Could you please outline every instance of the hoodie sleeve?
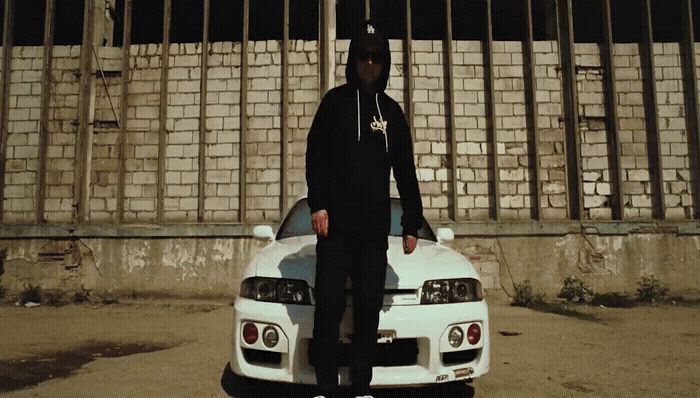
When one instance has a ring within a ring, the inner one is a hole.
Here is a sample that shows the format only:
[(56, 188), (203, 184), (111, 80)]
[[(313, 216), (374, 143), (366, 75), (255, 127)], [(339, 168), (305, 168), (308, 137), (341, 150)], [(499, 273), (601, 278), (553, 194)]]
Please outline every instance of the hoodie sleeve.
[(321, 102), (313, 120), (307, 139), (306, 164), (306, 176), (308, 191), (308, 203), (312, 214), (323, 209), (327, 209), (328, 169), (330, 171), (329, 158), (329, 150), (330, 117), (331, 111), (327, 94)]
[(396, 104), (397, 119), (398, 125), (393, 131), (395, 135), (394, 146), (391, 152), (392, 165), (400, 197), (403, 212), (401, 223), (403, 230), (403, 236), (408, 235), (417, 236), (417, 232), (422, 223), (422, 202), (416, 175), (410, 130), (400, 106)]

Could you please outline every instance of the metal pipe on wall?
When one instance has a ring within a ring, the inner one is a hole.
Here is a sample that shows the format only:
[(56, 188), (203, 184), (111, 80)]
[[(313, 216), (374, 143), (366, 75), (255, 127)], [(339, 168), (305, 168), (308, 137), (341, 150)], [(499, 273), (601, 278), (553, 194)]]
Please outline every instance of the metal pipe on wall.
[(243, 26), (241, 50), (241, 84), (240, 115), (240, 129), (239, 180), (239, 222), (246, 223), (246, 216), (247, 184), (246, 178), (247, 170), (247, 144), (248, 122), (247, 108), (248, 102), (248, 57), (250, 0), (243, 0)]
[(611, 205), (613, 213), (613, 219), (620, 220), (624, 220), (624, 195), (622, 187), (623, 175), (621, 159), (621, 146), (619, 138), (619, 122), (617, 108), (617, 91), (615, 83), (616, 77), (614, 55), (614, 45), (612, 29), (611, 0), (602, 0), (604, 9), (602, 54), (604, 70), (604, 89), (606, 112), (606, 126), (611, 163), (610, 172), (614, 201)]
[(172, 0), (164, 0), (163, 33), (161, 55), (160, 103), (159, 114), (159, 129), (158, 152), (158, 175), (157, 179), (158, 183), (156, 204), (157, 212), (156, 218), (159, 223), (163, 222), (165, 187), (165, 174), (167, 135), (166, 123), (167, 121), (168, 96), (169, 69), (170, 47), (170, 31), (172, 8)]
[(449, 120), (450, 158), (451, 194), (452, 204), (451, 208), (452, 218), (456, 221), (460, 218), (458, 214), (459, 209), (458, 202), (458, 181), (457, 150), (455, 116), (455, 108), (453, 70), (454, 70), (453, 49), (452, 14), (452, 0), (446, 0), (446, 29), (445, 50), (447, 63), (445, 77), (447, 84), (447, 93), (449, 100), (447, 105), (447, 109)]
[(14, 0), (5, 0), (4, 16), (3, 23), (3, 49), (2, 74), (0, 116), (0, 224), (3, 220), (4, 206), (5, 170), (7, 147), (8, 124), (9, 104), (9, 92), (11, 69), (13, 39), (14, 23)]
[(683, 36), (681, 42), (682, 66), (683, 70), (686, 117), (692, 185), (691, 190), (693, 194), (693, 200), (694, 208), (693, 215), (695, 219), (700, 219), (700, 136), (699, 127), (700, 123), (698, 109), (698, 99), (697, 66), (695, 52), (695, 29), (693, 17), (698, 10), (693, 10), (693, 4), (692, 0), (685, 0), (681, 3), (682, 9), (682, 24)]
[(44, 211), (45, 206), (46, 181), (49, 119), (51, 90), (53, 86), (51, 69), (53, 58), (53, 49), (55, 18), (55, 0), (46, 0), (44, 27), (42, 75), (41, 112), (39, 139), (38, 168), (37, 174), (36, 205), (36, 223), (41, 224), (45, 223)]
[(535, 69), (533, 19), (532, 10), (532, 0), (525, 0), (526, 6), (526, 37), (523, 49), (523, 55), (526, 89), (526, 96), (528, 135), (528, 148), (529, 158), (534, 160), (534, 170), (530, 169), (531, 175), (531, 187), (534, 186), (535, 200), (533, 219), (537, 220), (541, 220), (541, 209), (542, 187), (540, 179), (541, 171), (541, 164), (539, 150), (540, 135), (537, 126), (538, 112), (537, 93), (537, 89)]
[(665, 220), (665, 209), (663, 167), (660, 149), (659, 121), (655, 72), (654, 47), (651, 7), (650, 0), (643, 1), (642, 42), (640, 48), (643, 79), (644, 83), (644, 92), (645, 116), (647, 135), (647, 142), (649, 165), (649, 172), (652, 188), (652, 200), (653, 206), (652, 211), (654, 218)]
[(285, 214), (288, 206), (288, 179), (289, 161), (288, 157), (289, 147), (289, 130), (288, 125), (289, 103), (289, 0), (284, 0), (283, 9), (283, 31), (282, 52), (281, 56), (282, 60), (282, 81), (281, 104), (281, 128), (280, 132), (281, 150), (281, 169), (280, 182), (281, 186), (280, 205), (280, 218)]
[(208, 70), (209, 48), (210, 8), (210, 0), (204, 0), (203, 23), (202, 50), (200, 62), (201, 64), (200, 89), (199, 129), (198, 154), (198, 209), (197, 218), (198, 222), (204, 221), (205, 195), (206, 165), (207, 106), (208, 88)]
[(83, 33), (83, 40), (80, 55), (80, 83), (78, 116), (79, 126), (78, 135), (76, 140), (74, 186), (74, 212), (73, 223), (82, 223), (86, 221), (87, 210), (89, 206), (89, 189), (91, 177), (92, 142), (94, 130), (95, 90), (95, 77), (93, 71), (94, 34), (95, 8), (95, 0), (87, 0), (85, 3)]
[(562, 84), (565, 130), (565, 146), (567, 177), (568, 206), (569, 218), (576, 220), (581, 220), (584, 214), (583, 201), (582, 171), (580, 151), (580, 132), (578, 122), (579, 118), (578, 105), (578, 95), (576, 85), (575, 49), (574, 45), (572, 0), (557, 0), (557, 7), (559, 18), (558, 34), (559, 48), (563, 79)]
[(119, 160), (118, 173), (117, 198), (117, 223), (123, 223), (124, 219), (124, 202), (126, 158), (126, 137), (128, 129), (128, 108), (129, 86), (131, 37), (132, 13), (133, 0), (125, 0), (124, 5), (124, 13), (122, 49), (122, 66), (121, 73), (122, 93), (120, 101), (120, 131), (118, 141)]
[(488, 138), (491, 148), (491, 155), (489, 161), (492, 175), (491, 188), (492, 195), (491, 218), (497, 222), (500, 218), (500, 172), (498, 162), (498, 141), (496, 125), (496, 111), (494, 93), (494, 71), (493, 48), (493, 29), (492, 0), (486, 0), (487, 26), (487, 36), (484, 45), (484, 64), (486, 69), (484, 73), (487, 102), (487, 120)]

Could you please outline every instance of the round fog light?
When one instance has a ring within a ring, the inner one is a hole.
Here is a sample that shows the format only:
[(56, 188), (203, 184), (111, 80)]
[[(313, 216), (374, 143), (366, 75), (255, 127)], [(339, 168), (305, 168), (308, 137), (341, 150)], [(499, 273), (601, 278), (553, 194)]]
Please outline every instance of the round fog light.
[(481, 335), (481, 330), (479, 325), (477, 324), (473, 324), (469, 326), (467, 336), (468, 341), (471, 345), (475, 345), (476, 344), (480, 341)]
[(455, 348), (459, 347), (462, 344), (464, 336), (463, 330), (460, 327), (456, 326), (450, 330), (448, 337), (450, 345)]
[(255, 324), (251, 323), (246, 323), (243, 328), (243, 335), (244, 341), (248, 344), (252, 345), (253, 344), (257, 341), (258, 337), (258, 330)]
[(271, 326), (268, 326), (264, 328), (263, 333), (263, 342), (266, 347), (270, 348), (275, 347), (279, 340), (279, 336), (278, 333), (275, 328)]

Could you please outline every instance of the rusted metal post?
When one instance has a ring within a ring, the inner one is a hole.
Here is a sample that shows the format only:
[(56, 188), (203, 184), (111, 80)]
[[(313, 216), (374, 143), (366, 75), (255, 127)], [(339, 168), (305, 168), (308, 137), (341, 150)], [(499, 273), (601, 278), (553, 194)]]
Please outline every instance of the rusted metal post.
[(125, 147), (127, 131), (128, 117), (129, 76), (130, 72), (130, 58), (131, 36), (132, 14), (132, 0), (125, 0), (124, 5), (123, 35), (122, 46), (122, 67), (121, 76), (122, 92), (120, 102), (120, 130), (118, 142), (119, 150), (118, 182), (117, 189), (117, 201), (116, 205), (117, 215), (117, 223), (123, 223), (124, 219), (124, 202), (126, 158)]
[(9, 91), (11, 76), (11, 66), (13, 39), (14, 21), (14, 0), (5, 0), (3, 27), (3, 49), (2, 74), (0, 116), (0, 224), (3, 220), (4, 206), (5, 170), (7, 147), (8, 124), (9, 104)]
[(166, 125), (167, 119), (168, 97), (169, 67), (170, 43), (170, 29), (172, 9), (172, 0), (164, 0), (163, 32), (161, 56), (160, 104), (159, 115), (159, 136), (158, 159), (158, 175), (157, 179), (158, 183), (157, 194), (157, 220), (160, 224), (163, 220), (165, 188), (165, 168), (167, 137), (167, 132)]
[(447, 84), (448, 106), (449, 127), (450, 151), (450, 158), (451, 194), (452, 204), (451, 208), (452, 218), (457, 222), (459, 218), (458, 213), (458, 195), (457, 150), (455, 120), (455, 109), (454, 90), (453, 71), (454, 67), (453, 54), (452, 11), (452, 0), (446, 0), (446, 33), (445, 44), (446, 64), (445, 79)]
[(412, 27), (412, 21), (411, 0), (406, 0), (406, 35), (404, 57), (404, 63), (405, 67), (404, 74), (405, 85), (406, 89), (405, 94), (405, 106), (408, 117), (408, 122), (413, 142), (415, 143), (416, 139), (416, 134), (414, 125), (415, 111), (413, 104), (414, 79), (413, 74)]
[(640, 48), (644, 88), (645, 117), (647, 133), (647, 141), (649, 164), (649, 172), (652, 186), (653, 206), (653, 217), (662, 220), (665, 216), (664, 184), (663, 175), (663, 164), (660, 149), (660, 141), (656, 82), (655, 75), (654, 46), (651, 9), (650, 0), (643, 0), (642, 42)]
[(498, 140), (496, 128), (496, 115), (494, 93), (494, 72), (493, 49), (493, 28), (492, 5), (492, 0), (486, 0), (487, 24), (487, 35), (484, 52), (484, 64), (486, 69), (484, 73), (485, 81), (485, 88), (487, 99), (487, 121), (488, 137), (491, 147), (490, 166), (493, 177), (491, 184), (491, 189), (493, 204), (491, 208), (491, 218), (497, 222), (500, 217), (500, 172), (498, 162)]
[(250, 0), (243, 0), (243, 25), (241, 53), (241, 89), (240, 112), (240, 153), (239, 158), (240, 162), (239, 167), (239, 220), (242, 224), (246, 222), (246, 211), (247, 189), (246, 175), (247, 173), (247, 144), (248, 122), (247, 108), (248, 102), (248, 58), (249, 36), (249, 24)]
[(537, 89), (535, 70), (534, 48), (533, 41), (534, 41), (532, 11), (532, 0), (525, 0), (526, 4), (526, 39), (524, 43), (523, 55), (526, 89), (527, 123), (529, 139), (528, 148), (529, 158), (534, 161), (534, 166), (529, 169), (535, 173), (531, 177), (531, 187), (534, 187), (535, 201), (533, 219), (537, 220), (541, 220), (541, 208), (542, 188), (540, 180), (541, 166), (539, 150), (539, 131), (537, 127), (538, 111), (538, 106), (536, 97)]
[(614, 197), (614, 201), (611, 205), (613, 213), (613, 219), (620, 220), (624, 220), (624, 195), (622, 187), (621, 148), (619, 137), (619, 123), (617, 109), (617, 100), (618, 96), (615, 84), (616, 79), (614, 57), (614, 45), (613, 41), (611, 7), (611, 0), (602, 0), (604, 9), (603, 22), (603, 28), (602, 58), (604, 69), (604, 89), (606, 112), (606, 126), (608, 141), (610, 164), (610, 175)]
[(55, 0), (46, 0), (43, 48), (42, 83), (41, 104), (41, 113), (39, 137), (38, 169), (37, 174), (36, 201), (36, 223), (39, 224), (45, 223), (44, 213), (45, 203), (47, 160), (48, 135), (51, 91), (53, 86), (51, 69), (53, 56), (53, 48), (55, 5)]
[(575, 53), (573, 27), (572, 0), (557, 0), (559, 27), (558, 31), (559, 47), (563, 79), (563, 99), (566, 143), (567, 175), (567, 186), (570, 218), (576, 220), (582, 219), (584, 214), (583, 201), (582, 171), (580, 151), (580, 135), (578, 121), (579, 117), (576, 81)]
[(319, 98), (322, 98), (329, 89), (332, 83), (329, 78), (330, 60), (330, 22), (328, 17), (329, 9), (334, 6), (334, 3), (330, 4), (328, 0), (319, 0), (319, 16), (320, 14), (319, 23), (319, 85), (320, 93)]
[(686, 120), (688, 135), (688, 139), (691, 174), (694, 210), (694, 219), (700, 219), (700, 145), (698, 103), (698, 95), (697, 74), (695, 52), (695, 45), (693, 13), (693, 4), (692, 0), (686, 0), (682, 2), (682, 15), (683, 35), (681, 43), (681, 47), (686, 113)]
[(95, 0), (85, 0), (83, 34), (83, 40), (80, 55), (80, 88), (78, 114), (79, 128), (76, 144), (76, 149), (74, 183), (74, 223), (84, 223), (89, 205), (89, 189), (91, 166), (92, 141), (94, 118), (94, 106), (95, 102), (94, 93), (93, 56), (94, 36)]
[(209, 48), (210, 8), (210, 0), (204, 0), (202, 48), (201, 59), (200, 94), (200, 104), (198, 162), (198, 222), (204, 222), (205, 194), (206, 168), (206, 146), (207, 124), (207, 108), (208, 86), (208, 70)]
[(288, 162), (289, 144), (289, 130), (288, 125), (289, 103), (289, 12), (289, 0), (283, 0), (283, 36), (281, 53), (282, 67), (282, 81), (281, 104), (281, 129), (280, 133), (281, 147), (281, 170), (280, 181), (281, 187), (280, 194), (280, 213), (281, 217), (286, 213), (288, 206), (288, 172), (289, 166)]

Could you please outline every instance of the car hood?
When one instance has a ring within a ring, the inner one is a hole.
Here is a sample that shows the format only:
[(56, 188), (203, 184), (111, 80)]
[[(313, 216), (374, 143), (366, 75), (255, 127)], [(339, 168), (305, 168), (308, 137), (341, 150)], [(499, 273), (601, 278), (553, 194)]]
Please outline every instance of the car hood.
[[(462, 255), (444, 245), (429, 241), (419, 240), (416, 250), (410, 255), (404, 255), (402, 248), (402, 237), (389, 237), (388, 262), (385, 289), (418, 289), (426, 280), (460, 278), (479, 278), (472, 264)], [(266, 247), (262, 249), (252, 261), (246, 272), (247, 276), (297, 279), (304, 280), (311, 286), (315, 286), (315, 278), (316, 256), (315, 248), (317, 240), (315, 236), (303, 236), (274, 241)]]

